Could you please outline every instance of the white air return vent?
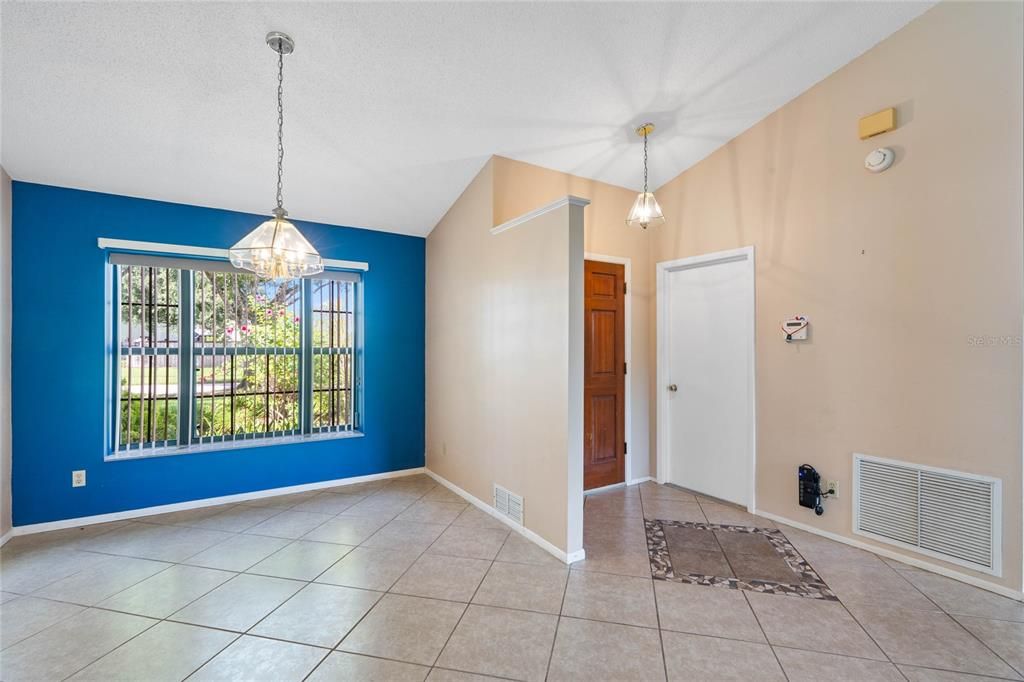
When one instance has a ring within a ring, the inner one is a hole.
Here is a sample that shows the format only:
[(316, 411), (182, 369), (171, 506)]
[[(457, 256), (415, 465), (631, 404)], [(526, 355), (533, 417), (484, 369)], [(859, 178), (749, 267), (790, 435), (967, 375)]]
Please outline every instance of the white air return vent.
[(496, 484), (494, 486), (494, 506), (497, 511), (511, 519), (521, 526), (523, 523), (523, 498), (519, 495), (515, 494)]
[(1001, 480), (994, 478), (856, 454), (854, 458), (854, 529), (856, 533), (993, 575), (1001, 576)]

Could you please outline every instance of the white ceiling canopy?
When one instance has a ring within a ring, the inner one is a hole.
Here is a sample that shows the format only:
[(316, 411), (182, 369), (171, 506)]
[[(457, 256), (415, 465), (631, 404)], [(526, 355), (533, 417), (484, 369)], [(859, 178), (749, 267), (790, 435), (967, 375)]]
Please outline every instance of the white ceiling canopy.
[(2, 164), (15, 179), (264, 214), (273, 207), (276, 157), (276, 59), (263, 40), (268, 30), (284, 30), (296, 40), (296, 52), (286, 59), (285, 198), (294, 218), (420, 235), (428, 233), (492, 153), (638, 190), (641, 184), (641, 141), (633, 130), (648, 119), (658, 126), (651, 138), (650, 186), (658, 187), (923, 12), (932, 2), (579, 3), (83, 2), (3, 2), (2, 7)]

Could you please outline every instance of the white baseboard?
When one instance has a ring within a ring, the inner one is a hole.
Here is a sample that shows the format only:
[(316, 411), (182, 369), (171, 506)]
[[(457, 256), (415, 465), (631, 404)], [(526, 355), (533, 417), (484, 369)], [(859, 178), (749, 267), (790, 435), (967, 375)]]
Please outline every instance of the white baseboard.
[(651, 481), (655, 481), (654, 477), (648, 476), (633, 479), (629, 481), (628, 485), (635, 485), (646, 482)]
[(514, 531), (518, 533), (564, 563), (569, 564), (583, 560), (585, 556), (585, 550), (581, 549), (575, 552), (568, 554), (534, 532), (516, 523), (499, 513), (494, 508), (429, 469), (425, 469), (425, 473), (433, 478), (437, 482), (479, 509), (508, 526)]
[(13, 527), (8, 533), (3, 536), (1, 544), (11, 537), (43, 532), (138, 518), (171, 512), (187, 510), (309, 491), (362, 482), (402, 477), (425, 472), (424, 466), (408, 469), (304, 484), (270, 489), (136, 509), (104, 514)]
[(0, 537), (0, 547), (1, 547), (14, 537), (14, 533), (13, 529), (14, 528), (10, 529)]
[(890, 550), (886, 548), (851, 538), (758, 509), (753, 513), (779, 523), (794, 527), (800, 530), (901, 562), (911, 566), (939, 574), (1006, 597), (1024, 602), (1024, 592), (1019, 592), (1007, 587), (936, 564)]

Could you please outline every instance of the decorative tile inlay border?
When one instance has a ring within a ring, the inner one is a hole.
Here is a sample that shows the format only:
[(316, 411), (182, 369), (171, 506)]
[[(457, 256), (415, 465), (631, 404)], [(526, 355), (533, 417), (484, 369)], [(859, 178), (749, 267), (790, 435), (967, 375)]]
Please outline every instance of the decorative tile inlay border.
[[(654, 579), (732, 589), (738, 589), (773, 594), (781, 594), (833, 601), (839, 600), (816, 572), (778, 529), (760, 528), (732, 525), (645, 519), (645, 525), (652, 575)], [(733, 577), (693, 574), (676, 574), (673, 568), (664, 531), (664, 526), (670, 526), (700, 530), (758, 534), (764, 536), (794, 572), (795, 582), (789, 583), (754, 580), (743, 580)]]

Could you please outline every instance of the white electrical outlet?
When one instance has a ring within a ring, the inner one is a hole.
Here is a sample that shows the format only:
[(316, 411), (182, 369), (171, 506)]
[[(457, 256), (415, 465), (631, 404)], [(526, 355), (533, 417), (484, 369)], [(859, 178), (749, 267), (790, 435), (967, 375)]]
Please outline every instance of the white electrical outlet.
[(838, 482), (834, 480), (828, 480), (827, 483), (825, 492), (826, 492), (832, 497), (838, 497)]
[(76, 470), (72, 472), (72, 487), (82, 487), (86, 486), (86, 470)]

